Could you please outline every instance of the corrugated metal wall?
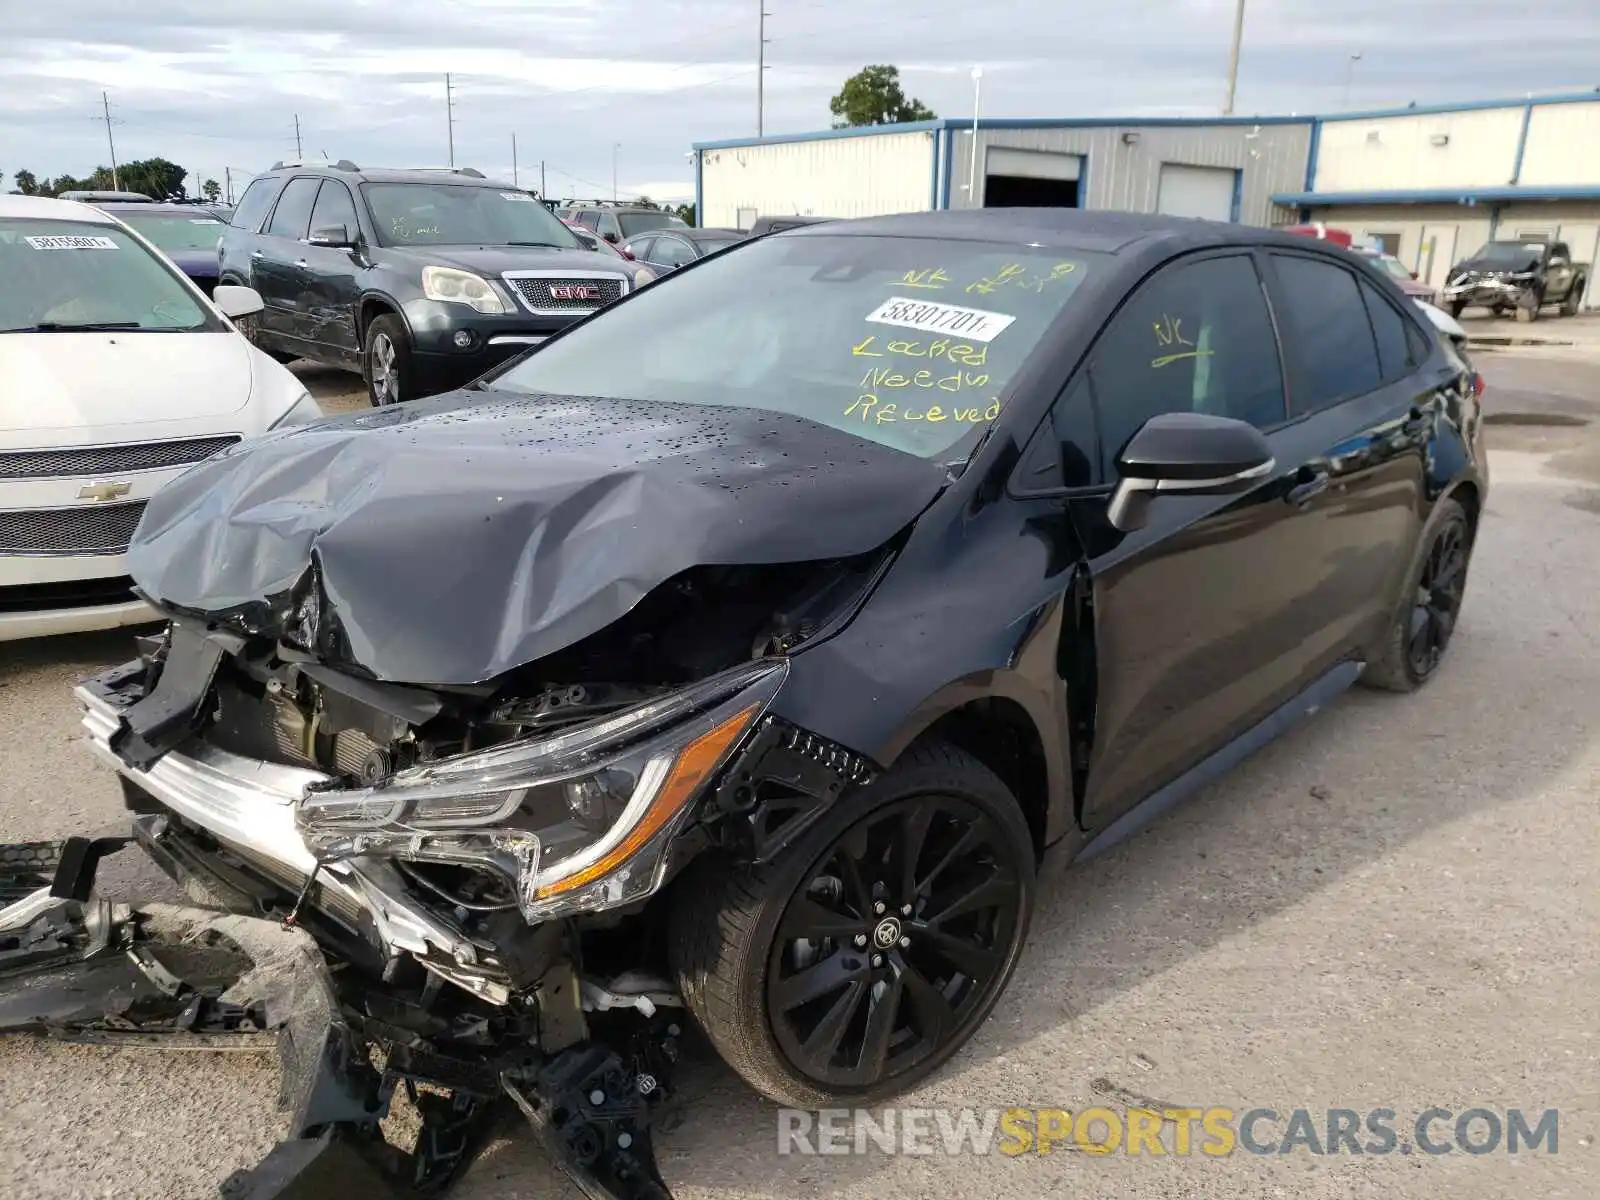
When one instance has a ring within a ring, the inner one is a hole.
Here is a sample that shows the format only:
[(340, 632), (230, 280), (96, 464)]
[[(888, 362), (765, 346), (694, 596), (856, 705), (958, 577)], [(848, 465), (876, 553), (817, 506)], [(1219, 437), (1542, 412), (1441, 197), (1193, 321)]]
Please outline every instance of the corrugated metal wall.
[[(983, 175), (983, 153), (992, 146), (1084, 155), (1081, 207), (1142, 212), (1155, 212), (1162, 163), (1239, 169), (1243, 172), (1239, 219), (1246, 224), (1266, 226), (1293, 221), (1294, 213), (1271, 203), (1271, 194), (1303, 190), (1310, 144), (1310, 123), (1300, 124), (1185, 126), (1147, 126), (1135, 125), (1018, 129), (979, 127), (979, 177)], [(958, 129), (949, 132), (952, 162), (948, 204), (951, 209), (972, 206), (965, 189), (971, 154), (971, 131)], [(1131, 145), (1124, 142), (1123, 133), (1137, 135)]]
[(1320, 134), (1314, 188), (1321, 193), (1447, 187), (1498, 187), (1508, 185), (1515, 170), (1516, 150), (1525, 114), (1525, 106), (1403, 116), (1325, 120)]
[(702, 151), (701, 225), (737, 227), (741, 209), (760, 215), (814, 215), (838, 217), (860, 217), (930, 209), (934, 176), (935, 134), (929, 130), (772, 143)]
[(1594, 102), (1533, 106), (1518, 183), (1524, 185), (1600, 185), (1600, 101)]

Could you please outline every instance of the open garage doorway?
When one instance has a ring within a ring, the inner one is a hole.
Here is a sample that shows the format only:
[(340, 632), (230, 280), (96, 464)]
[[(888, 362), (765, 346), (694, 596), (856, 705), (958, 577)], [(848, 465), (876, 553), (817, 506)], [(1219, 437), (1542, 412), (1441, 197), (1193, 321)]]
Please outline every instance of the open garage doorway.
[(1080, 180), (1083, 159), (1077, 155), (1040, 151), (993, 147), (985, 155), (982, 201), (984, 207), (1080, 207)]

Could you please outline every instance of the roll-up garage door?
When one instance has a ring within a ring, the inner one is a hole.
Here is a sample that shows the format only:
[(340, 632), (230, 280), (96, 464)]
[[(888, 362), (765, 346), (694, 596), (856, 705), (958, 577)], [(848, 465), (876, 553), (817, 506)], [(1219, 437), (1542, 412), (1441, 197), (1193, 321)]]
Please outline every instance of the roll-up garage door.
[(1199, 167), (1175, 164), (1163, 164), (1160, 169), (1157, 211), (1164, 214), (1222, 221), (1232, 220), (1237, 172), (1230, 168)]

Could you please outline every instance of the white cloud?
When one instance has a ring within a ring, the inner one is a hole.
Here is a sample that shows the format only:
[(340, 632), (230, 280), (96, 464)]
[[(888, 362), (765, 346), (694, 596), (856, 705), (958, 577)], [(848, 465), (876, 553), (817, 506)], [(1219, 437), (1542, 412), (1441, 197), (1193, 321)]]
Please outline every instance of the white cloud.
[[(456, 161), (509, 175), (511, 133), (517, 132), (524, 183), (543, 158), (553, 192), (609, 193), (614, 142), (623, 190), (693, 193), (684, 152), (693, 141), (750, 135), (755, 128), (754, 6), (742, 0), (341, 0), (74, 0), (69, 21), (51, 4), (14, 2), (0, 19), (0, 170), (82, 174), (107, 160), (104, 126), (94, 123), (102, 88), (110, 93), (120, 159), (160, 154), (220, 180), (225, 165), (247, 173), (293, 153), (297, 113), (306, 150), (373, 164), (444, 162), (447, 152), (443, 75), (454, 75)], [(906, 90), (947, 116), (970, 114), (972, 62), (983, 61), (986, 115), (1208, 114), (1221, 100), (1234, 0), (1122, 0), (1114, 5), (1061, 5), (1058, 0), (876, 0), (774, 0), (768, 25), (767, 132), (826, 128), (828, 99), (846, 76), (871, 61), (901, 64)], [(1363, 106), (1473, 99), (1600, 84), (1600, 26), (1591, 0), (1546, 0), (1523, 8), (1425, 0), (1250, 0), (1237, 108), (1246, 113), (1326, 111), (1341, 104), (1348, 55), (1361, 52), (1350, 101)]]

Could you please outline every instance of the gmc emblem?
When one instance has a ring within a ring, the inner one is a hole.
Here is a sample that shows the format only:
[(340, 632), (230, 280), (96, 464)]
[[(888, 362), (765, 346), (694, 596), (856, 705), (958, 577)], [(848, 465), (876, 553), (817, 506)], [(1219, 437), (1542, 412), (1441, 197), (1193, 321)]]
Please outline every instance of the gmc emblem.
[(598, 286), (585, 284), (552, 284), (549, 289), (552, 300), (599, 300)]

